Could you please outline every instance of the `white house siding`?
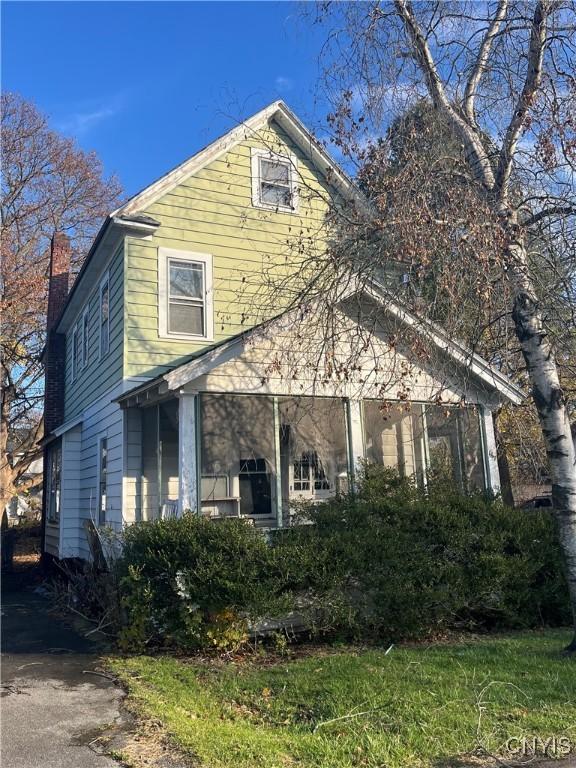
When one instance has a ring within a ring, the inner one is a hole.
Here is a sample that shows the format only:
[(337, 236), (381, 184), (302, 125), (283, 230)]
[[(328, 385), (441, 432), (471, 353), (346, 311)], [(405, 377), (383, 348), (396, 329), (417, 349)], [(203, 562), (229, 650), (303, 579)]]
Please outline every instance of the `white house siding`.
[(46, 521), (44, 544), (44, 549), (47, 553), (56, 557), (60, 557), (60, 531), (59, 524)]
[(76, 556), (81, 545), (81, 541), (84, 536), (78, 525), (78, 514), (80, 498), (80, 463), (82, 436), (82, 428), (80, 424), (65, 432), (62, 436), (62, 490), (60, 516), (60, 548), (59, 557), (63, 558)]
[[(124, 249), (123, 244), (107, 263), (103, 265), (99, 280), (94, 286), (93, 292), (78, 313), (76, 319), (66, 334), (65, 416), (65, 420), (71, 420), (79, 415), (86, 408), (92, 409), (96, 403), (90, 404), (90, 400), (106, 395), (106, 393), (114, 383), (121, 382), (123, 374), (124, 334)], [(88, 309), (89, 323), (89, 343), (88, 364), (76, 373), (72, 380), (72, 343), (73, 329), (76, 321), (80, 322), (86, 308)], [(100, 286), (103, 276), (108, 273), (110, 281), (110, 325), (109, 350), (104, 356), (100, 356)]]
[(108, 458), (106, 523), (118, 531), (122, 524), (122, 502), (124, 451), (124, 432), (123, 428), (124, 416), (119, 405), (112, 401), (121, 394), (126, 385), (121, 382), (87, 407), (82, 416), (82, 437), (80, 449), (80, 459), (79, 500), (76, 524), (78, 535), (75, 556), (89, 558), (89, 548), (83, 525), (85, 519), (91, 519), (96, 523), (98, 519), (98, 505), (99, 445), (101, 437), (107, 439)]

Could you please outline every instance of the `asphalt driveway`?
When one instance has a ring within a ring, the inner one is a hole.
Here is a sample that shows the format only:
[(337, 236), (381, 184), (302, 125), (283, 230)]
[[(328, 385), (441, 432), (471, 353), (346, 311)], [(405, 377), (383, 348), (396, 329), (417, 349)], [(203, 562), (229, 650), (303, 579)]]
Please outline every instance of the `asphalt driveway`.
[(97, 674), (100, 648), (73, 628), (71, 624), (51, 612), (49, 603), (24, 583), (21, 577), (9, 575), (3, 578), (2, 592), (1, 763), (3, 768), (117, 768), (118, 763), (98, 751), (98, 735), (108, 726), (121, 722), (120, 707), (124, 692), (110, 680)]

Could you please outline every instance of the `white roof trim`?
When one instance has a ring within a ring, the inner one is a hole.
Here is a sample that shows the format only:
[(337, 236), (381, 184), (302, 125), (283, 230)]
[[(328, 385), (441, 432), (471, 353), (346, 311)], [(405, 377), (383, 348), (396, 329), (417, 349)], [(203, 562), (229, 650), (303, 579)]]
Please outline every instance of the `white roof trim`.
[(51, 434), (55, 437), (59, 437), (68, 431), (82, 424), (83, 420), (82, 415), (65, 423), (54, 429)]
[[(525, 399), (525, 393), (509, 379), (477, 354), (469, 350), (461, 343), (448, 338), (444, 330), (429, 321), (417, 317), (400, 306), (383, 287), (372, 284), (361, 289), (401, 321), (429, 339), (433, 344), (452, 358), (461, 366), (469, 370), (492, 389), (497, 391), (517, 406)], [(176, 390), (204, 375), (220, 365), (233, 359), (241, 352), (247, 337), (264, 329), (261, 325), (256, 328), (248, 330), (244, 335), (232, 339), (202, 356), (178, 367), (163, 376), (169, 390)]]
[(329, 182), (345, 197), (363, 199), (361, 194), (353, 182), (329, 155), (320, 143), (282, 101), (276, 101), (237, 126), (230, 131), (138, 193), (122, 206), (111, 214), (112, 217), (133, 214), (151, 205), (189, 177), (202, 169), (209, 163), (219, 158), (234, 145), (256, 132), (272, 119), (276, 119), (304, 153), (324, 175), (330, 175)]

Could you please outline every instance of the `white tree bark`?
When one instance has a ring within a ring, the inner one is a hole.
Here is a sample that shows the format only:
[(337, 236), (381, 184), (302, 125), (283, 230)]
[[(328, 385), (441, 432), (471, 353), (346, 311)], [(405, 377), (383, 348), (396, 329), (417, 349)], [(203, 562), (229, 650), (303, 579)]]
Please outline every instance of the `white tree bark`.
[[(472, 119), (474, 100), (482, 75), (487, 70), (491, 43), (506, 15), (506, 2), (500, 3), (479, 52), (467, 87), (463, 109), (467, 119), (463, 118), (448, 97), (428, 45), (409, 0), (394, 0), (394, 4), (412, 46), (413, 54), (424, 75), (430, 95), (436, 108), (445, 115), (464, 144), (471, 171), (483, 187), (493, 204), (496, 227), (499, 218), (507, 235), (505, 264), (514, 287), (512, 313), (516, 333), (526, 365), (548, 455), (553, 488), (553, 503), (558, 519), (560, 541), (564, 555), (574, 621), (576, 628), (576, 459), (564, 394), (560, 382), (554, 354), (546, 333), (537, 297), (530, 274), (526, 246), (527, 227), (519, 224), (517, 213), (509, 201), (509, 187), (518, 141), (525, 126), (529, 108), (539, 89), (542, 79), (543, 58), (547, 39), (547, 22), (551, 6), (549, 0), (540, 0), (536, 3), (532, 19), (530, 40), (526, 53), (527, 64), (524, 82), (499, 151), (497, 169), (495, 175), (476, 124)], [(576, 652), (576, 634), (569, 650)]]

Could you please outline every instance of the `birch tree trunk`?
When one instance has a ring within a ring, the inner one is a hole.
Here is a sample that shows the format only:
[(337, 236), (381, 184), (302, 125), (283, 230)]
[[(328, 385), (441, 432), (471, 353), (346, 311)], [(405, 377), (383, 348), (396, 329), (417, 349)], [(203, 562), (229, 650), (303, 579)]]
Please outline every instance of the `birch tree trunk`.
[[(565, 398), (559, 379), (554, 353), (548, 338), (528, 269), (525, 236), (514, 216), (510, 216), (507, 228), (509, 238), (507, 249), (507, 262), (510, 266), (515, 285), (512, 313), (515, 329), (526, 365), (532, 388), (532, 395), (538, 414), (546, 447), (552, 481), (552, 497), (558, 525), (559, 539), (564, 554), (566, 574), (575, 626), (576, 622), (576, 453), (570, 427)], [(567, 651), (576, 652), (576, 633)]]

